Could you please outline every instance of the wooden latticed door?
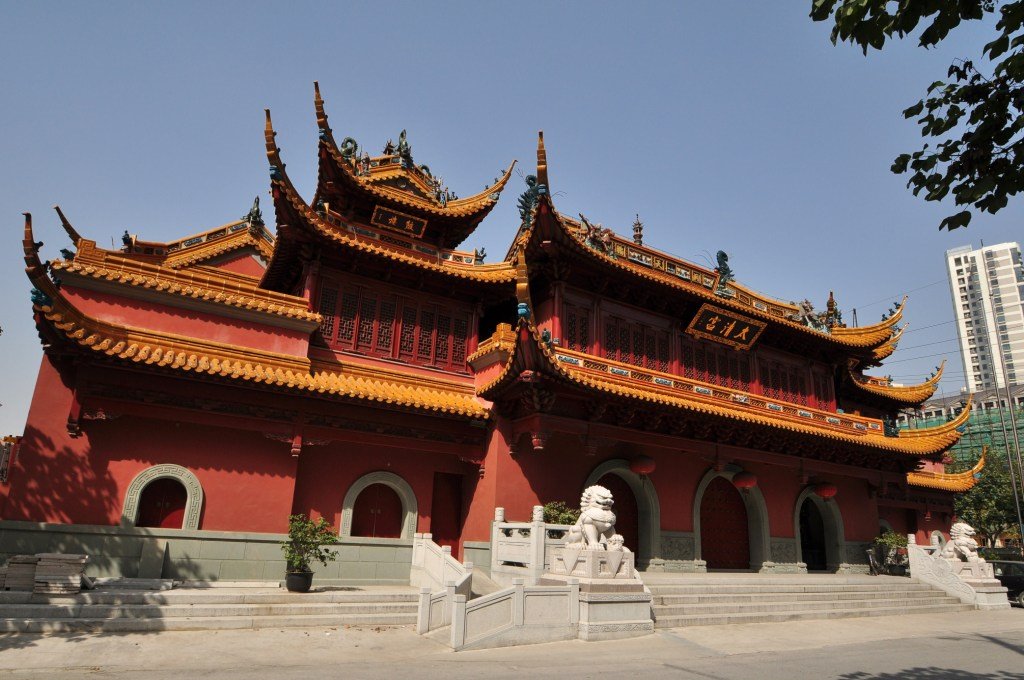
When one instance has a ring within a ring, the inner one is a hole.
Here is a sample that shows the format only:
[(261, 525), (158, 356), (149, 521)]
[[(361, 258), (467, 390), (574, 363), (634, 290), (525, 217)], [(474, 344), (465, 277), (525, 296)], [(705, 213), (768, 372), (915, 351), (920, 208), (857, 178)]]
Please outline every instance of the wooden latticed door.
[(707, 563), (707, 569), (738, 569), (745, 570), (750, 568), (749, 540), (747, 511), (740, 493), (729, 480), (723, 477), (717, 477), (705, 488), (700, 507), (701, 556)]

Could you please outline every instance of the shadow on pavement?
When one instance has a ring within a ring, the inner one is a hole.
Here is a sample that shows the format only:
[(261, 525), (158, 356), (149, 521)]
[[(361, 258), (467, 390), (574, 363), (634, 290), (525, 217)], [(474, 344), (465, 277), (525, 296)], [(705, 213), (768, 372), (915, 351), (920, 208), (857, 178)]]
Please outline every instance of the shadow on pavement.
[(1024, 673), (1017, 673), (1006, 671), (1001, 671), (993, 673), (979, 673), (975, 671), (942, 668), (934, 667), (918, 667), (903, 669), (898, 671), (875, 674), (863, 672), (856, 672), (835, 676), (841, 680), (905, 680), (910, 677), (919, 680), (1024, 680)]

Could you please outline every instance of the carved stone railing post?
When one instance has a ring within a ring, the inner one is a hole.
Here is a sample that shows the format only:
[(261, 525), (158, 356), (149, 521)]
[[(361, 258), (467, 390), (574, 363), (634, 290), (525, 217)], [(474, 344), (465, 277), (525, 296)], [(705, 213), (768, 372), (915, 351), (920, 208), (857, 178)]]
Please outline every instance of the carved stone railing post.
[(450, 627), (451, 638), (450, 642), (453, 649), (458, 650), (462, 648), (465, 644), (467, 598), (463, 595), (455, 595), (452, 604), (451, 629)]
[(514, 626), (523, 626), (525, 619), (525, 588), (524, 579), (513, 579), (513, 583), (514, 593), (512, 601), (512, 622)]
[(532, 512), (531, 531), (530, 573), (531, 585), (536, 584), (545, 570), (545, 550), (546, 528), (543, 515), (543, 506), (533, 506)]
[(417, 617), (417, 633), (421, 635), (429, 632), (429, 624), (431, 591), (429, 587), (421, 587), (419, 593), (419, 601)]

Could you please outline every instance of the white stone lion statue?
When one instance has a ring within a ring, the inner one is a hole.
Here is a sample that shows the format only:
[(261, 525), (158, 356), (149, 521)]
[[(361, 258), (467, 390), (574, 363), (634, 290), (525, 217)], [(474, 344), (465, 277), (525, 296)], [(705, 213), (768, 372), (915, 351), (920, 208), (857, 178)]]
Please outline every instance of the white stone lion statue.
[(955, 522), (950, 529), (950, 539), (942, 549), (941, 556), (967, 562), (981, 560), (978, 554), (978, 546), (976, 541), (973, 537), (976, 533), (973, 527), (964, 522)]
[(629, 552), (624, 546), (623, 537), (615, 532), (616, 517), (611, 508), (614, 502), (611, 492), (603, 486), (595, 485), (585, 489), (581, 497), (580, 517), (566, 535), (566, 548), (596, 550), (607, 550)]

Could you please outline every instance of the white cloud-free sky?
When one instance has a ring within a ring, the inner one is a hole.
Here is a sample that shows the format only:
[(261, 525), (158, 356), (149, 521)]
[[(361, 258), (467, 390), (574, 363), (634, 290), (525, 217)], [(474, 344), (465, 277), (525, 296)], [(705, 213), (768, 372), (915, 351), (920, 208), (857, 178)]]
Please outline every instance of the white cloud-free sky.
[[(319, 79), (336, 136), (351, 136), (373, 151), (406, 128), (417, 162), (428, 164), (460, 196), (478, 192), (514, 157), (532, 173), (537, 129), (544, 129), (555, 205), (626, 233), (639, 212), (648, 244), (705, 265), (723, 248), (739, 281), (785, 300), (811, 299), (820, 309), (833, 289), (848, 321), (855, 307), (861, 324), (876, 322), (891, 302), (908, 292), (910, 332), (882, 372), (904, 383), (922, 380), (945, 355), (950, 361), (942, 391), (954, 394), (963, 382), (943, 255), (952, 246), (1020, 240), (1021, 202), (952, 234), (936, 230), (951, 205), (925, 204), (887, 169), (897, 154), (920, 146), (919, 129), (900, 115), (957, 57), (974, 58), (991, 34), (991, 22), (963, 27), (937, 49), (926, 51), (907, 40), (865, 57), (855, 47), (830, 45), (828, 26), (808, 20), (809, 0), (648, 3), (569, 2), (177, 3), (21, 3), (0, 0), (0, 223), (5, 224), (0, 267), (0, 433), (21, 434), (41, 353), (30, 313), (29, 287), (20, 257), (21, 211), (33, 211), (46, 258), (68, 245), (51, 206), (58, 202), (82, 234), (107, 246), (126, 229), (150, 240), (169, 240), (236, 219), (269, 187), (262, 136), (263, 108), (271, 108), (289, 174), (309, 199), (315, 183), (317, 142), (311, 84)], [(524, 187), (518, 177), (466, 247), (486, 247), (492, 261), (504, 253), (517, 227), (516, 196)]]

